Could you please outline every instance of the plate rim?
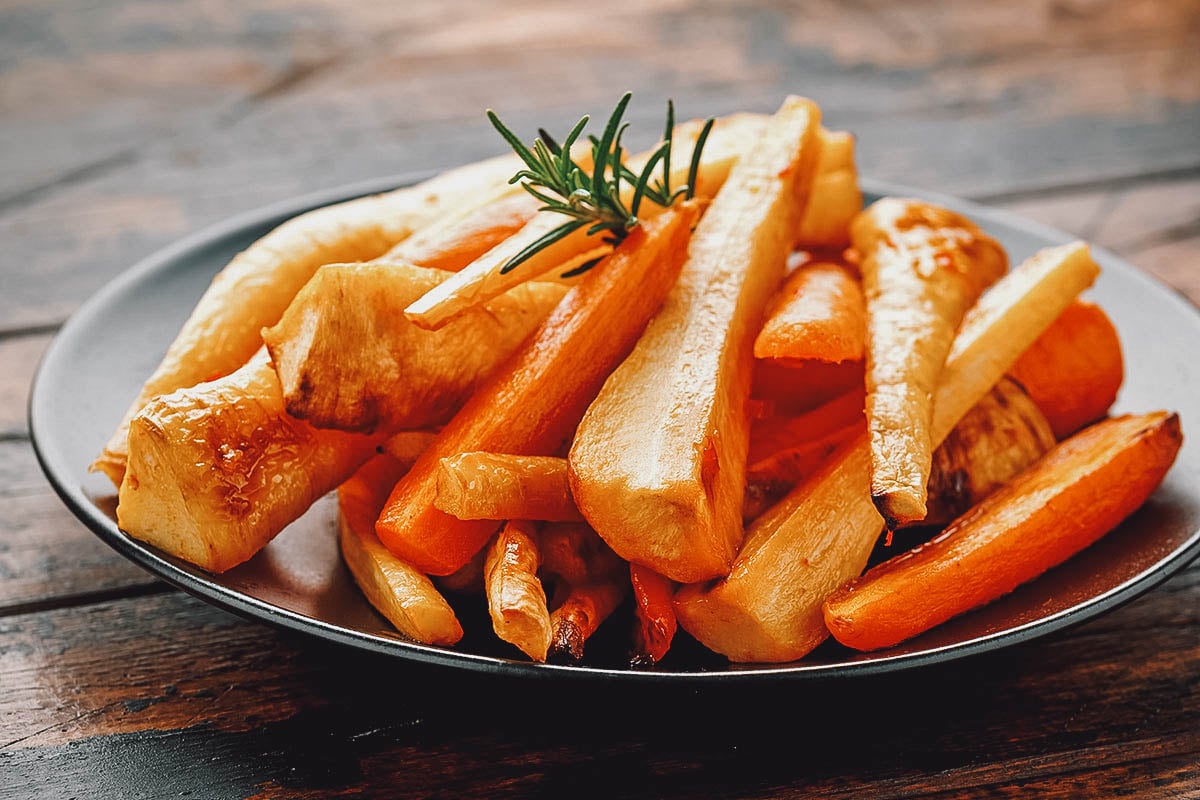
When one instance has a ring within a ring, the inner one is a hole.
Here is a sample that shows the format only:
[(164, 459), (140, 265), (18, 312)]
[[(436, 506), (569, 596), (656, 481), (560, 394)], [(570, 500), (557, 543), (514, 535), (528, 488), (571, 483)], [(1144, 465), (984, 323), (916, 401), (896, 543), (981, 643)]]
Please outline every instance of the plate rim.
[[(524, 677), (556, 677), (585, 680), (601, 679), (675, 685), (734, 681), (740, 683), (767, 680), (841, 680), (907, 671), (938, 663), (957, 661), (1037, 639), (1094, 619), (1145, 594), (1186, 568), (1200, 553), (1200, 527), (1182, 545), (1144, 572), (1079, 605), (1003, 630), (921, 651), (840, 664), (806, 664), (801, 660), (779, 664), (731, 664), (715, 669), (675, 670), (597, 667), (539, 663), (444, 648), (347, 628), (285, 608), (188, 573), (150, 547), (127, 536), (89, 499), (68, 466), (58, 463), (49, 446), (55, 437), (42, 418), (46, 376), (53, 373), (68, 341), (124, 290), (188, 253), (238, 233), (245, 228), (273, 224), (313, 208), (413, 184), (438, 174), (440, 170), (421, 170), (363, 180), (300, 195), (233, 215), (182, 237), (135, 262), (86, 298), (58, 329), (38, 361), (30, 386), (26, 411), (31, 445), (40, 468), (58, 497), (78, 519), (111, 548), (158, 579), (205, 602), (248, 620), (394, 658), (485, 674)], [(1081, 238), (1022, 215), (965, 198), (861, 176), (860, 185), (865, 195), (913, 196), (960, 211), (981, 222), (991, 221), (1024, 231), (1051, 244), (1061, 244)], [(1106, 262), (1149, 286), (1200, 320), (1200, 305), (1172, 286), (1104, 248), (1088, 242), (1090, 250), (1104, 270)]]

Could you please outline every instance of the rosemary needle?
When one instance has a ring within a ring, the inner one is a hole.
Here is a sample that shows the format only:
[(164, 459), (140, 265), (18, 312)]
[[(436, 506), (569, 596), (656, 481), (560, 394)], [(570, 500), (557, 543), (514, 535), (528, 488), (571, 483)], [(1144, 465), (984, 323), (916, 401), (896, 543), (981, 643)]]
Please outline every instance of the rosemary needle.
[[(585, 227), (588, 235), (602, 234), (606, 243), (617, 245), (638, 223), (638, 213), (645, 200), (667, 208), (680, 196), (692, 198), (703, 147), (714, 120), (707, 120), (693, 148), (687, 184), (672, 190), (670, 183), (670, 169), (675, 117), (673, 102), (668, 101), (666, 125), (662, 140), (639, 173), (635, 173), (626, 165), (621, 140), (628, 127), (622, 120), (632, 95), (628, 92), (623, 95), (610, 116), (600, 137), (589, 137), (592, 155), (590, 172), (579, 165), (571, 153), (590, 119), (585, 114), (559, 144), (542, 128), (531, 145), (527, 145), (489, 109), (488, 119), (526, 166), (508, 181), (518, 184), (543, 203), (539, 210), (563, 215), (570, 218), (530, 244), (506, 262), (500, 272), (507, 273), (544, 248)], [(586, 263), (568, 273), (575, 276), (597, 264), (598, 259)], [(633, 189), (628, 206), (622, 198), (622, 181)], [(661, 177), (654, 179), (655, 169), (660, 169)]]

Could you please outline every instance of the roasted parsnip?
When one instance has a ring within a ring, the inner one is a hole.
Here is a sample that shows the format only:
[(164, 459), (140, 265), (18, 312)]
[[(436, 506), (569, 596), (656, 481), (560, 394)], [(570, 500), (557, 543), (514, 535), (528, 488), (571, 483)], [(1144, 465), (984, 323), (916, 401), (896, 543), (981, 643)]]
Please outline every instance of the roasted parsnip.
[(369, 602), (404, 635), (418, 642), (429, 644), (454, 645), (462, 638), (463, 630), (451, 606), (427, 577), (393, 555), (379, 541), (374, 532), (374, 523), (390, 489), (408, 466), (384, 454), (370, 460), (338, 488), (339, 544), (342, 557), (357, 584)]
[[(728, 576), (714, 583), (685, 586), (674, 597), (681, 627), (711, 649), (737, 662), (780, 662), (800, 659), (828, 637), (821, 604), (837, 587), (861, 573), (885, 523), (871, 500), (869, 489), (870, 447), (865, 433), (836, 453), (823, 469), (761, 515), (749, 530), (741, 551)], [(965, 414), (989, 391), (1021, 354), (1095, 278), (1099, 270), (1083, 242), (1042, 249), (991, 287), (968, 315), (955, 341), (936, 396), (931, 440), (938, 445)]]
[(442, 576), (460, 568), (483, 546), (497, 525), (491, 521), (456, 519), (435, 507), (440, 459), (471, 451), (489, 451), (528, 455), (551, 455), (567, 443), (581, 416), (612, 368), (625, 357), (677, 278), (699, 209), (694, 203), (680, 203), (666, 213), (636, 226), (616, 250), (568, 292), (550, 316), (503, 366), (492, 374), (443, 428), (409, 473), (398, 482), (378, 522), (377, 531), (388, 548), (428, 573)]
[(613, 373), (579, 425), (568, 457), (572, 492), (582, 513), (614, 550), (631, 562), (644, 564), (676, 581), (689, 582), (725, 575), (742, 540), (742, 508), (748, 440), (747, 404), (753, 360), (753, 342), (766, 302), (782, 278), (796, 226), (804, 208), (815, 165), (820, 111), (810, 100), (789, 97), (734, 168), (696, 229), (681, 276), (630, 356)]
[(855, 138), (851, 133), (844, 131), (830, 131), (822, 128), (820, 132), (820, 151), (812, 188), (811, 199), (804, 212), (797, 237), (797, 246), (801, 248), (841, 247), (850, 242), (850, 226), (854, 217), (862, 210), (863, 200), (854, 154)]
[(517, 287), (434, 332), (416, 327), (403, 316), (406, 303), (443, 281), (451, 273), (415, 267), (400, 262), (376, 261), (356, 264), (333, 264), (321, 267), (286, 310), (279, 322), (261, 333), (282, 384), (288, 413), (318, 427), (365, 432), (394, 432), (444, 423), (493, 369), (518, 348), (561, 299), (568, 289), (557, 283), (533, 282)]
[(529, 521), (515, 520), (507, 523), (497, 532), (487, 550), (484, 569), (489, 611), (495, 632), (499, 638), (514, 645), (535, 661), (545, 661), (551, 638), (551, 621), (545, 592), (537, 573), (540, 562), (536, 525)]
[(525, 456), (480, 452), (469, 452), (441, 459), (437, 482), (436, 508), (459, 519), (567, 521), (583, 521), (570, 493), (565, 458), (550, 456)]
[(102, 471), (119, 487), (125, 467), (129, 420), (153, 397), (228, 375), (246, 363), (261, 345), (261, 328), (274, 324), (299, 290), (324, 263), (373, 259), (416, 231), (457, 210), (476, 207), (513, 191), (504, 183), (519, 162), (509, 154), (444, 172), (415, 186), (324, 207), (293, 217), (237, 255), (214, 279), (122, 419), (92, 469)]
[(871, 450), (871, 496), (890, 527), (923, 519), (926, 513), (926, 488), (934, 446), (930, 434), (934, 397), (945, 361), (963, 317), (982, 292), (1005, 272), (1008, 262), (1003, 248), (971, 221), (955, 212), (918, 200), (886, 196), (867, 207), (852, 223), (852, 245), (860, 256), (867, 315), (866, 412)]

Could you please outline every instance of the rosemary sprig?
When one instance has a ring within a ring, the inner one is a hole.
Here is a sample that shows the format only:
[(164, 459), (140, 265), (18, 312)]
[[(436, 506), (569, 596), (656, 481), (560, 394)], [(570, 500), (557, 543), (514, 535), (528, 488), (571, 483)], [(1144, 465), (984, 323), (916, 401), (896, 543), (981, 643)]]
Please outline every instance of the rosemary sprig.
[[(649, 158), (640, 173), (635, 173), (626, 165), (621, 140), (628, 126), (622, 119), (632, 95), (626, 92), (610, 116), (600, 137), (589, 136), (592, 153), (592, 168), (590, 173), (579, 165), (572, 156), (572, 150), (589, 122), (589, 116), (583, 116), (559, 144), (544, 129), (538, 129), (539, 136), (528, 146), (489, 109), (486, 116), (526, 166), (510, 179), (510, 183), (520, 182), (523, 188), (544, 203), (539, 210), (561, 214), (571, 218), (530, 244), (506, 262), (500, 272), (507, 273), (539, 251), (585, 226), (588, 235), (602, 234), (606, 243), (617, 245), (639, 222), (638, 213), (645, 200), (667, 208), (680, 196), (692, 198), (703, 147), (714, 120), (708, 119), (693, 149), (687, 184), (672, 190), (669, 179), (675, 122), (673, 102), (668, 101), (666, 126), (662, 141)], [(633, 188), (628, 207), (622, 197), (622, 182)], [(593, 266), (599, 260), (589, 262), (571, 271), (570, 275), (580, 274)], [(660, 169), (661, 175), (655, 180), (655, 169)]]

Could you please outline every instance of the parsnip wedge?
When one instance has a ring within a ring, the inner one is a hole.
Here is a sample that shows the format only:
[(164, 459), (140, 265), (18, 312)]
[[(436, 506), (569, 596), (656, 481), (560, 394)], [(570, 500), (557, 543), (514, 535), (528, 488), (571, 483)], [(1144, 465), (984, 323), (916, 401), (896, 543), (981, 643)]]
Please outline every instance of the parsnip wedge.
[(489, 611), (497, 637), (515, 646), (535, 661), (545, 661), (551, 641), (551, 620), (544, 589), (537, 573), (540, 563), (536, 524), (528, 521), (514, 520), (505, 524), (496, 534), (487, 549), (485, 559), (485, 582)]
[[(801, 658), (828, 637), (821, 604), (838, 586), (861, 573), (884, 524), (872, 502), (869, 489), (870, 449), (865, 432), (833, 456), (828, 465), (765, 512), (749, 529), (741, 551), (728, 576), (714, 583), (685, 586), (675, 596), (680, 626), (711, 649), (739, 662), (785, 662)], [(989, 391), (1021, 354), (1095, 278), (1100, 271), (1083, 242), (1042, 249), (995, 284), (970, 311), (955, 341), (935, 401), (931, 440), (938, 445), (965, 414)]]
[(408, 466), (386, 455), (380, 455), (370, 460), (338, 488), (339, 532), (338, 541), (343, 560), (366, 598), (398, 631), (414, 641), (428, 644), (454, 645), (463, 637), (463, 630), (452, 608), (429, 578), (393, 555), (380, 542), (374, 532), (374, 523), (391, 488)]
[[(420, 327), (436, 329), (472, 307), (479, 305), (521, 283), (541, 277), (550, 271), (565, 271), (577, 264), (577, 257), (587, 252), (589, 259), (604, 255), (607, 249), (595, 252), (600, 240), (580, 229), (545, 248), (507, 272), (501, 271), (513, 257), (560, 225), (564, 219), (560, 214), (538, 214), (523, 229), (482, 256), (452, 277), (409, 305), (405, 313)], [(764, 124), (764, 115), (740, 113), (717, 119), (708, 137), (702, 154), (695, 195), (702, 199), (711, 198), (719, 189), (737, 159)], [(677, 126), (673, 141), (678, 149), (671, 174), (671, 182), (675, 187), (686, 183), (692, 152), (703, 125), (694, 120)], [(640, 217), (647, 219), (662, 211), (661, 207), (647, 202), (641, 206)], [(648, 157), (648, 152), (629, 159), (634, 170)], [(632, 187), (627, 187), (623, 195), (627, 203), (632, 195)]]
[(467, 452), (441, 459), (437, 482), (435, 507), (459, 519), (566, 521), (583, 521), (570, 493), (565, 458), (551, 456), (528, 456), (483, 452)]
[(416, 327), (402, 314), (406, 304), (443, 281), (450, 273), (381, 260), (355, 264), (332, 264), (321, 267), (272, 328), (265, 329), (262, 335), (281, 382), (288, 412), (319, 427), (365, 432), (410, 430), (446, 422), (485, 376), (508, 356), (546, 318), (568, 288), (551, 282), (531, 282), (513, 289), (435, 332)]
[(867, 316), (866, 412), (871, 446), (871, 494), (878, 509), (891, 528), (922, 519), (926, 513), (926, 490), (933, 447), (930, 435), (934, 395), (948, 354), (963, 316), (983, 291), (1005, 272), (1008, 258), (1000, 245), (964, 216), (924, 201), (886, 196), (865, 209), (852, 223), (852, 244), (860, 257)]
[(322, 496), (334, 489), (374, 455), (381, 438), (315, 428), (286, 414), (276, 375), (264, 350), (230, 376), (154, 398), (132, 420), (129, 437), (129, 461), (118, 496), (118, 526), (129, 535), (212, 572), (222, 572), (249, 559)]
[(735, 166), (696, 229), (680, 278), (628, 358), (614, 371), (580, 423), (569, 456), (570, 486), (583, 515), (618, 554), (630, 561), (643, 564), (676, 581), (691, 582), (725, 575), (735, 556), (743, 534), (741, 512), (744, 493), (749, 421), (745, 409), (750, 389), (754, 339), (768, 298), (781, 281), (797, 223), (803, 212), (816, 161), (820, 110), (807, 98), (789, 97)]
[(151, 398), (230, 374), (246, 363), (261, 345), (261, 329), (275, 323), (296, 294), (324, 263), (365, 260), (379, 256), (414, 232), (458, 209), (477, 207), (513, 191), (505, 182), (520, 162), (510, 154), (452, 169), (414, 186), (319, 208), (287, 220), (233, 258), (218, 274), (194, 308), (161, 361), (141, 389), (91, 469), (103, 472), (119, 487), (125, 467), (129, 421)]

